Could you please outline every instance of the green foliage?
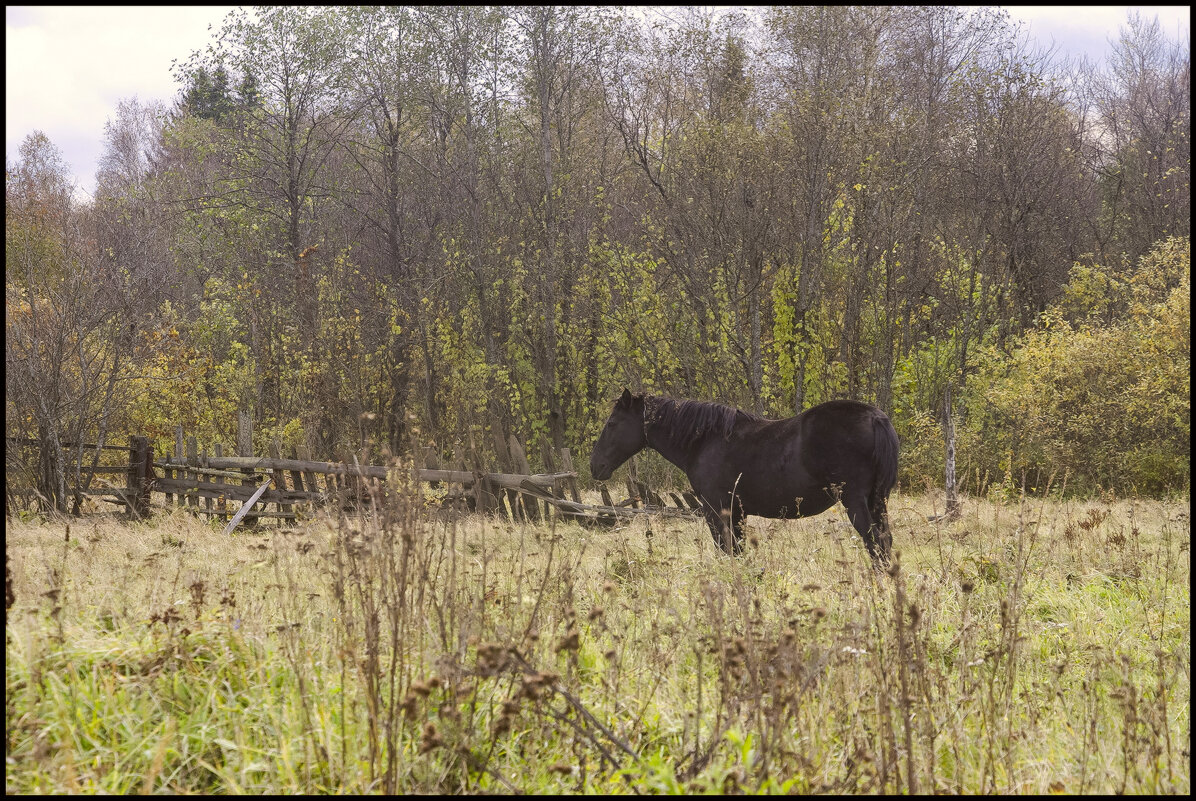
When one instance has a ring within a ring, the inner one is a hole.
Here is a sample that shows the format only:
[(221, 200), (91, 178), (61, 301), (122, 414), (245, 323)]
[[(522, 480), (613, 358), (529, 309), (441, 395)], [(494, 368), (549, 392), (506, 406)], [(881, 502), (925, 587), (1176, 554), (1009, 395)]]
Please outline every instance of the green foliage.
[(942, 429), (937, 418), (926, 411), (913, 410), (895, 417), (893, 421), (900, 443), (900, 457), (898, 463), (898, 484), (907, 491), (921, 491), (941, 484), (944, 469), (945, 447)]
[[(432, 445), (445, 457), (494, 466), (513, 435), (537, 470), (566, 445), (584, 473), (585, 454), (619, 388), (712, 399), (780, 417), (832, 398), (851, 397), (884, 405), (903, 439), (902, 482), (916, 487), (941, 480), (943, 399), (966, 379), (970, 390), (957, 398), (960, 473), (1013, 485), (1024, 471), (1081, 471), (1076, 488), (1114, 484), (1157, 493), (1185, 483), (1187, 314), (1175, 290), (1184, 272), (1166, 243), (1151, 268), (1128, 268), (1153, 240), (1187, 231), (1186, 74), (1159, 34), (1135, 22), (1119, 46), (1116, 71), (1098, 76), (1097, 125), (1079, 128), (1067, 84), (1018, 47), (1018, 34), (998, 12), (941, 7), (800, 7), (724, 13), (690, 8), (652, 24), (627, 10), (493, 7), (268, 7), (230, 12), (209, 45), (176, 66), (180, 102), (160, 125), (109, 127), (110, 182), (96, 207), (69, 214), (68, 172), (43, 136), (33, 136), (8, 177), (6, 268), (12, 323), (29, 323), (74, 274), (121, 310), (140, 283), (157, 293), (126, 320), (102, 326), (63, 318), (67, 343), (90, 361), (133, 323), (130, 393), (79, 392), (111, 399), (115, 429), (148, 435), (170, 448), (175, 424), (204, 441), (231, 441), (238, 409), (253, 411), (258, 449), (275, 438), (324, 458)], [(61, 232), (100, 221), (75, 242), (68, 254)], [(1071, 254), (1090, 252), (1065, 284)], [(1017, 338), (1053, 302), (1036, 332)], [(10, 417), (28, 426), (30, 402)]]
[[(1124, 493), (1141, 492), (1154, 495), (1183, 489), (1190, 485), (1190, 240), (1174, 238), (1161, 243), (1121, 280), (1098, 268), (1077, 267), (1060, 303), (1045, 313), (1039, 328), (1026, 334), (1007, 357), (993, 348), (984, 353), (979, 371), (968, 383), (968, 427), (976, 443), (968, 458), (975, 468), (999, 475), (1007, 473), (1040, 488), (1047, 477), (1064, 478), (1072, 489), (1089, 492), (1104, 488)], [(1069, 322), (1065, 312), (1078, 322)]]
[(139, 346), (141, 370), (133, 381), (132, 401), (128, 409), (126, 429), (149, 437), (159, 448), (172, 449), (177, 425), (205, 445), (235, 442), (237, 410), (247, 408), (253, 398), (256, 367), (254, 356), (245, 344), (242, 325), (237, 317), (236, 293), (216, 277), (206, 283), (199, 316), (186, 322), (179, 311), (168, 302), (159, 309), (158, 325), (144, 332)]

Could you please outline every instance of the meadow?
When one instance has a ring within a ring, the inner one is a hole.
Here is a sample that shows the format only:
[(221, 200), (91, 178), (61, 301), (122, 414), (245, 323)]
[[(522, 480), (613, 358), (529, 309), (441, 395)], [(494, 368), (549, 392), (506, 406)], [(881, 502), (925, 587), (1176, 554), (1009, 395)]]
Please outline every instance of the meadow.
[(1190, 500), (965, 498), (961, 518), (941, 521), (942, 495), (895, 495), (890, 501), (897, 564), (887, 573), (875, 572), (841, 508), (800, 522), (750, 518), (748, 551), (736, 560), (717, 551), (703, 522), (646, 517), (616, 529), (585, 528), (571, 522), (518, 525), (485, 517), (435, 515), (416, 487), (376, 494), (370, 514), (323, 517), (280, 529), (245, 529), (224, 538), (217, 526), (168, 510), (141, 524), (108, 517), (10, 521), (5, 541), (16, 597), (6, 624), (6, 791), (10, 793), (411, 793), (927, 793), (1188, 793), (1190, 789)]

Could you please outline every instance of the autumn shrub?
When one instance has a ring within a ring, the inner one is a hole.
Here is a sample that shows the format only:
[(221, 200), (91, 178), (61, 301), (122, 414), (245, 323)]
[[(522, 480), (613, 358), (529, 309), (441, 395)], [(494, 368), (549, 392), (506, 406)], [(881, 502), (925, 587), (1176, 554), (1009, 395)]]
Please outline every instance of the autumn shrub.
[(1077, 265), (1059, 303), (1046, 310), (1037, 328), (1027, 333), (1009, 356), (990, 349), (983, 354), (980, 367), (968, 385), (967, 430), (971, 440), (984, 444), (966, 454), (970, 464), (995, 476), (1009, 475), (1039, 487), (1051, 475), (1066, 476), (1069, 488), (1084, 492), (1100, 488), (1158, 495), (1190, 486), (1190, 238), (1172, 238), (1161, 243), (1132, 270)]
[(923, 489), (928, 482), (935, 484), (940, 483), (943, 475), (944, 443), (942, 429), (938, 421), (927, 412), (915, 410), (894, 420), (900, 443), (900, 456), (898, 464), (898, 482), (901, 487), (915, 491)]

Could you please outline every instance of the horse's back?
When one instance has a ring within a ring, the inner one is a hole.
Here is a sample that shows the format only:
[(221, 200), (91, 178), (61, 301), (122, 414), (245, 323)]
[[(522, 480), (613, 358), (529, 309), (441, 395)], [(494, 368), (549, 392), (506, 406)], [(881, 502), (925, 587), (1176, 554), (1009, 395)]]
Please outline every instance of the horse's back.
[(880, 409), (865, 402), (848, 399), (836, 399), (821, 403), (808, 409), (797, 415), (797, 419), (809, 421), (827, 422), (838, 425), (851, 425), (861, 421), (888, 420), (887, 415)]

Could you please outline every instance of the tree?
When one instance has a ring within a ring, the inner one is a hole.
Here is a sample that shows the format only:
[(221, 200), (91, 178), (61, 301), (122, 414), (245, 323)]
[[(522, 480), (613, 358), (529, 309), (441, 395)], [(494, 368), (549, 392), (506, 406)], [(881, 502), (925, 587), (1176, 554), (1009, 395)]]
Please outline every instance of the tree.
[(40, 132), (34, 132), (23, 141), (16, 164), (6, 165), (6, 428), (11, 437), (35, 429), (40, 451), (36, 484), (48, 508), (64, 513), (68, 507), (67, 465), (62, 447), (66, 441), (73, 446), (74, 487), (78, 487), (85, 438), (98, 438), (102, 444), (113, 412), (122, 405), (115, 400), (118, 385), (129, 378), (143, 309), (138, 301), (145, 287), (138, 275), (119, 268), (111, 252), (99, 249), (95, 212), (76, 203), (69, 170), (57, 148)]
[(1168, 41), (1156, 18), (1148, 21), (1133, 11), (1113, 49), (1106, 72), (1088, 68), (1084, 91), (1095, 107), (1096, 119), (1086, 150), (1098, 175), (1103, 198), (1103, 219), (1099, 231), (1102, 255), (1108, 257), (1123, 250), (1133, 262), (1162, 237), (1190, 235), (1190, 43)]

